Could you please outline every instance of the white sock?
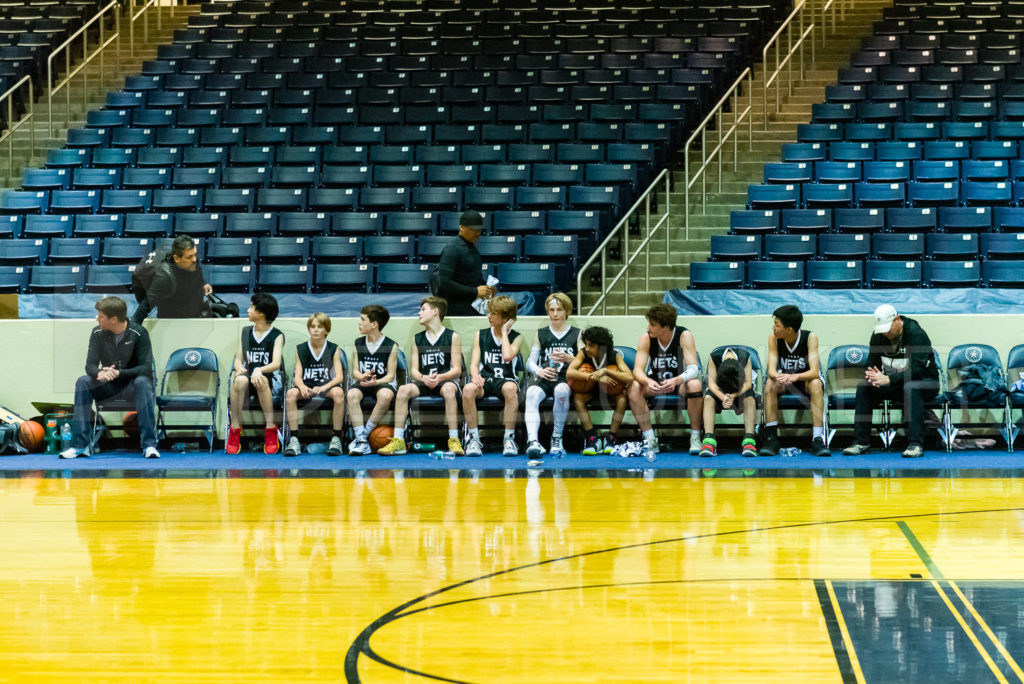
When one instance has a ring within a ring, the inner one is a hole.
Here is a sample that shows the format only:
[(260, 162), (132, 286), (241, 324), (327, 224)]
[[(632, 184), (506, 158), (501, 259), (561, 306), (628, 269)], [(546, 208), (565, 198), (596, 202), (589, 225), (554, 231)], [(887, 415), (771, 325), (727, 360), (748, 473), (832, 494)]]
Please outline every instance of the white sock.
[(368, 434), (373, 430), (376, 425), (373, 421), (367, 421), (365, 425), (365, 430), (366, 434)]
[(699, 430), (690, 430), (690, 432), (691, 438), (695, 437), (700, 440), (701, 435), (701, 431)]
[(365, 439), (368, 432), (366, 426), (354, 426), (354, 430), (356, 439)]
[(770, 427), (774, 427), (777, 426), (778, 422), (776, 421), (772, 421), (770, 422), (766, 422), (765, 425), (766, 428)]
[(479, 428), (473, 428), (468, 430), (468, 432), (470, 439), (475, 439), (479, 440)]
[(645, 430), (643, 431), (642, 435), (645, 440), (652, 440), (656, 439), (655, 433), (653, 429)]
[(458, 439), (458, 430), (456, 429), (451, 429), (449, 430), (448, 431), (448, 435), (449, 439)]
[(514, 439), (514, 435), (515, 433), (514, 429), (510, 430), (506, 429), (504, 433), (504, 439), (506, 440), (510, 439)]
[(394, 436), (396, 439), (400, 439), (404, 440), (405, 432), (405, 428), (394, 428)]
[(821, 427), (813, 427), (813, 438), (815, 439), (819, 438), (824, 439), (825, 435), (825, 430), (823, 426)]
[(553, 431), (551, 435), (561, 437), (569, 410), (571, 391), (569, 387), (566, 383), (561, 383), (555, 386), (554, 395), (553, 420)]
[(530, 386), (527, 391), (525, 401), (525, 421), (527, 430), (528, 440), (533, 441), (537, 440), (541, 419), (539, 411), (540, 404), (546, 396), (544, 390), (537, 386)]

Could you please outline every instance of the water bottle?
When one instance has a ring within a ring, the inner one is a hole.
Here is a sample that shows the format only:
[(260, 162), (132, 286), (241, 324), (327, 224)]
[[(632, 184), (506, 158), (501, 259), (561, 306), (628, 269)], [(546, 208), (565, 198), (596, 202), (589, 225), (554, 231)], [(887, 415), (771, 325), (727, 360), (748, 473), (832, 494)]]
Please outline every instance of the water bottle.
[(437, 446), (433, 443), (424, 443), (414, 442), (411, 446), (411, 450), (418, 452), (435, 452)]
[(178, 442), (173, 445), (173, 451), (180, 453), (184, 453), (186, 450), (186, 444), (183, 442)]
[(70, 449), (72, 444), (72, 433), (69, 421), (66, 422), (62, 425), (60, 434), (61, 436), (61, 452)]
[(433, 450), (428, 453), (429, 458), (435, 460), (439, 460), (444, 458), (444, 452), (440, 450)]

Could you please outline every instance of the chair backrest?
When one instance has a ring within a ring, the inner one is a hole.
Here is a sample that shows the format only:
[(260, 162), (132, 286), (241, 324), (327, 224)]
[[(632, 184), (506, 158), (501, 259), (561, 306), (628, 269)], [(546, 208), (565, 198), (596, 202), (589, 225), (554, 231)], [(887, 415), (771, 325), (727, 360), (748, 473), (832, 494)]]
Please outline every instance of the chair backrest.
[(828, 394), (853, 391), (864, 378), (869, 350), (866, 345), (851, 344), (834, 347), (829, 353), (826, 365), (825, 374), (826, 389)]
[(632, 371), (635, 365), (636, 349), (631, 347), (615, 345), (614, 349), (621, 354), (625, 363), (629, 368)]
[[(762, 366), (759, 354), (753, 347), (742, 345), (722, 345), (712, 349), (711, 356), (719, 352), (723, 352), (728, 348), (735, 350), (743, 350), (748, 354), (751, 365), (753, 390), (756, 396), (760, 396), (763, 379)], [(701, 367), (700, 359), (698, 354), (698, 367)], [(706, 387), (706, 375), (704, 383)]]
[(188, 347), (173, 351), (165, 364), (160, 391), (160, 395), (196, 395), (210, 397), (217, 397), (219, 393), (220, 380), (218, 359), (215, 352), (208, 348)]
[(969, 365), (980, 364), (988, 365), (997, 368), (1002, 376), (1003, 366), (998, 350), (988, 344), (969, 343), (955, 346), (950, 351), (947, 357), (946, 370), (948, 387), (956, 387), (959, 383), (959, 370)]
[(1011, 384), (1019, 380), (1024, 380), (1024, 344), (1018, 344), (1012, 348), (1008, 354), (1006, 366), (1006, 373), (1008, 380)]

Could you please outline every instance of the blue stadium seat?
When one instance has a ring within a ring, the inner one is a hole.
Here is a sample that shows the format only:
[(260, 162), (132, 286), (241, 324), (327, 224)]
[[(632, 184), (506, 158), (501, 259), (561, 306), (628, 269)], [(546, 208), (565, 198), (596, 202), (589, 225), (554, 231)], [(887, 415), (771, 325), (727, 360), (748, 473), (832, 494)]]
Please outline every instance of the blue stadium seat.
[(831, 184), (848, 183), (855, 183), (860, 181), (862, 177), (862, 162), (843, 162), (832, 161), (828, 162), (818, 162), (814, 164), (813, 177), (814, 182)]
[(532, 292), (543, 299), (554, 290), (556, 285), (555, 278), (555, 271), (548, 263), (502, 263), (497, 265), (496, 276), (503, 286), (511, 291), (523, 290)]
[(65, 266), (32, 266), (28, 290), (32, 293), (66, 293), (83, 292), (85, 285), (86, 267), (77, 265)]
[(84, 291), (101, 293), (125, 295), (131, 291), (134, 265), (123, 264), (121, 265), (91, 265), (87, 267), (84, 285)]
[(767, 260), (774, 261), (806, 261), (816, 258), (817, 246), (815, 236), (811, 235), (768, 235), (764, 237), (764, 255)]
[(412, 212), (408, 213), (390, 213), (385, 215), (385, 232), (390, 235), (429, 235), (437, 233), (438, 227), (438, 214), (431, 212)]
[(808, 286), (812, 288), (825, 289), (861, 288), (863, 284), (864, 263), (860, 260), (832, 261), (808, 261), (806, 272)]
[[(223, 234), (225, 218), (223, 214), (217, 213), (201, 213), (195, 214), (181, 213), (173, 216), (173, 231), (175, 235), (185, 234), (197, 239), (215, 237)], [(127, 219), (131, 220), (132, 216)]]
[(747, 264), (746, 280), (749, 287), (756, 289), (787, 289), (804, 287), (805, 263), (801, 261), (778, 262), (756, 261)]
[(556, 267), (556, 282), (563, 282), (566, 278), (576, 275), (579, 259), (578, 242), (576, 236), (566, 235), (559, 236), (545, 235), (533, 235), (523, 241), (523, 256), (528, 262), (549, 263)]
[(93, 190), (60, 190), (51, 192), (49, 207), (50, 214), (93, 214), (98, 212), (100, 204), (101, 192)]
[(153, 191), (147, 190), (112, 190), (103, 190), (100, 211), (106, 214), (119, 214), (142, 213), (149, 211), (152, 205)]
[(225, 215), (225, 222), (223, 234), (227, 238), (252, 237), (257, 238), (275, 235), (277, 223), (277, 214), (270, 212), (263, 213), (229, 213)]
[(870, 182), (856, 183), (855, 191), (856, 204), (860, 207), (892, 207), (903, 206), (906, 200), (906, 184), (897, 182), (890, 183)]
[(1003, 288), (1024, 288), (1024, 260), (989, 260), (982, 263), (982, 283), (984, 287)]
[(815, 165), (805, 162), (781, 162), (777, 163), (765, 163), (764, 168), (764, 184), (784, 184), (809, 183), (815, 174)]
[(748, 185), (748, 209), (777, 209), (796, 208), (801, 204), (800, 185), (792, 184), (788, 185)]
[[(69, 170), (64, 168), (55, 168), (37, 169), (27, 168), (23, 170), (22, 189), (28, 191), (43, 191), (69, 189), (71, 174)], [(76, 172), (82, 168), (75, 168)]]
[(917, 207), (954, 206), (959, 202), (959, 184), (955, 182), (912, 182), (908, 188), (908, 200), (911, 206)]
[(826, 234), (818, 237), (818, 257), (827, 261), (831, 260), (838, 261), (853, 260), (862, 261), (871, 255), (871, 234)]
[[(313, 188), (308, 191), (307, 200), (307, 210), (313, 212), (352, 212), (356, 210), (361, 195), (353, 188)], [(371, 199), (381, 199), (379, 196)], [(397, 190), (395, 189), (383, 189), (387, 190)]]
[(119, 237), (123, 231), (124, 217), (120, 215), (83, 215), (76, 218), (74, 225), (74, 237), (112, 238)]
[(4, 266), (0, 265), (0, 293), (11, 294), (19, 294), (27, 290), (29, 284), (30, 272), (30, 268), (23, 266)]
[(53, 238), (50, 243), (50, 249), (48, 259), (48, 263), (56, 265), (79, 264), (90, 264), (98, 261), (101, 247), (101, 240), (94, 238)]
[(1013, 200), (1012, 185), (1007, 181), (991, 182), (966, 181), (961, 184), (961, 193), (963, 203), (969, 206), (983, 205), (989, 207), (996, 205), (1008, 206)]
[(843, 233), (852, 233), (856, 234), (881, 232), (884, 228), (884, 210), (879, 208), (857, 208), (853, 209), (836, 209), (833, 213), (832, 224), (834, 232)]
[(741, 262), (699, 262), (690, 264), (690, 289), (739, 289), (743, 287), (745, 282), (745, 264)]
[(134, 265), (141, 261), (153, 248), (154, 242), (146, 238), (108, 238), (103, 240), (100, 262), (106, 265), (118, 264), (125, 265)]
[[(837, 162), (864, 162), (874, 160), (876, 153), (876, 144), (867, 142), (844, 142), (832, 142), (828, 147), (828, 156), (830, 161)], [(809, 159), (809, 161), (815, 161), (819, 163), (825, 159)], [(819, 155), (809, 153), (803, 156), (815, 157)], [(786, 158), (786, 145), (784, 145), (783, 158)]]
[[(422, 263), (436, 263), (440, 260), (440, 256), (443, 251), (451, 241), (451, 236), (429, 235), (423, 235), (416, 238), (416, 261)], [(550, 236), (535, 236), (538, 238)]]
[(425, 292), (429, 290), (429, 280), (432, 267), (428, 264), (398, 263), (381, 263), (377, 268), (376, 288), (378, 292), (401, 291), (418, 291)]
[(980, 234), (980, 255), (987, 260), (1024, 260), (1024, 232), (1017, 233), (993, 234)]
[(540, 211), (500, 211), (491, 213), (493, 231), (497, 234), (508, 234), (527, 235), (532, 234), (540, 236), (545, 230), (546, 224), (546, 212)]
[(329, 292), (344, 291), (366, 293), (370, 291), (374, 273), (373, 267), (364, 264), (330, 263), (318, 263), (315, 270), (314, 292)]
[(919, 260), (923, 257), (925, 244), (923, 235), (917, 234), (893, 234), (883, 233), (874, 235), (872, 239), (872, 257), (876, 259), (904, 261), (909, 260)]
[(282, 291), (304, 293), (310, 290), (312, 283), (313, 269), (312, 265), (276, 264), (263, 264), (259, 266), (256, 286), (258, 290), (274, 292)]
[(922, 276), (921, 261), (876, 261), (868, 260), (866, 264), (866, 284), (872, 288), (913, 288), (920, 287)]
[(830, 231), (833, 227), (833, 209), (782, 209), (780, 227), (782, 232), (797, 234), (818, 234)]
[(311, 260), (318, 264), (341, 263), (355, 263), (361, 259), (363, 253), (362, 244), (363, 238), (359, 237), (331, 236), (321, 236), (312, 238), (311, 251)]
[(414, 238), (407, 235), (399, 236), (378, 236), (372, 239), (365, 240), (363, 245), (364, 249), (363, 256), (369, 263), (392, 262), (411, 263), (413, 261), (415, 242)]
[(929, 258), (939, 260), (955, 260), (962, 261), (977, 260), (979, 253), (979, 242), (978, 235), (971, 233), (952, 234), (948, 233), (935, 233), (926, 236), (926, 253)]
[(240, 292), (247, 293), (252, 291), (255, 283), (255, 267), (248, 264), (209, 264), (204, 266), (203, 271), (207, 281), (216, 292)]
[(477, 248), (485, 263), (506, 262), (519, 262), (522, 257), (522, 246), (519, 236), (511, 235), (482, 235), (477, 243)]
[(44, 214), (26, 216), (21, 234), (22, 238), (53, 238), (70, 237), (73, 231), (74, 217), (69, 215)]
[(44, 239), (8, 239), (0, 241), (0, 266), (27, 266), (42, 265), (47, 263), (48, 249), (48, 242)]
[(710, 239), (710, 252), (709, 259), (713, 261), (746, 261), (759, 260), (762, 255), (762, 238), (758, 235), (712, 235)]
[(780, 224), (780, 212), (775, 210), (733, 210), (730, 214), (730, 232), (734, 234), (764, 234), (778, 232)]
[(329, 214), (325, 212), (281, 212), (278, 217), (278, 235), (294, 239), (301, 237), (310, 237), (328, 234), (331, 219)]
[(930, 261), (924, 262), (923, 283), (924, 287), (958, 287), (962, 288), (977, 287), (981, 279), (981, 267), (977, 260), (971, 261)]
[(277, 264), (302, 264), (308, 262), (310, 255), (310, 241), (304, 237), (263, 237), (258, 239), (258, 260), (260, 264), (270, 263)]
[(204, 258), (206, 263), (215, 264), (251, 264), (256, 262), (258, 251), (258, 239), (250, 237), (214, 237), (206, 240)]

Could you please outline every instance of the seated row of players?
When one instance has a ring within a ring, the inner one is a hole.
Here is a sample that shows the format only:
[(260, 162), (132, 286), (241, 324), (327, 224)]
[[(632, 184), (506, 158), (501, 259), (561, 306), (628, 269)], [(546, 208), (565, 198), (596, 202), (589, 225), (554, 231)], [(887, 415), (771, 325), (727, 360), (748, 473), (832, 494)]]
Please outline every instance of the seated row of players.
[[(672, 393), (685, 394), (691, 425), (690, 452), (712, 457), (717, 451), (713, 428), (716, 410), (731, 408), (745, 415), (744, 455), (754, 455), (752, 369), (743, 349), (728, 349), (712, 356), (707, 390), (703, 397), (705, 437), (701, 443), (699, 425), (701, 398), (693, 334), (675, 325), (676, 313), (669, 305), (658, 305), (647, 311), (648, 331), (640, 338), (634, 373), (625, 365), (608, 330), (596, 326), (582, 332), (568, 324), (572, 301), (559, 292), (545, 302), (551, 324), (538, 330), (526, 368), (536, 377), (526, 394), (527, 455), (537, 459), (545, 452), (539, 442), (540, 406), (546, 397), (554, 399), (551, 451), (558, 456), (566, 451), (561, 439), (571, 396), (586, 433), (584, 455), (612, 451), (628, 400), (651, 453), (659, 448), (650, 420), (648, 400)], [(344, 395), (344, 378), (338, 346), (326, 340), (332, 325), (325, 313), (312, 314), (307, 323), (310, 339), (296, 348), (294, 385), (286, 394), (291, 435), (285, 454), (296, 455), (300, 452), (299, 412), (331, 400), (333, 434), (328, 453), (341, 454), (344, 413), (347, 404), (356, 435), (348, 450), (353, 456), (371, 452), (366, 436), (390, 408), (396, 394), (397, 344), (381, 333), (390, 316), (381, 306), (368, 306), (361, 313), (352, 388)], [(147, 333), (137, 325), (127, 326), (125, 302), (113, 296), (97, 303), (99, 325), (92, 335), (86, 375), (78, 380), (75, 404), (81, 417), (92, 398), (102, 398), (138, 375), (141, 431), (147, 457), (158, 457), (151, 422), (152, 381), (147, 371), (151, 363)], [(417, 396), (442, 396), (449, 429), (448, 449), (463, 454), (458, 438), (458, 401), (462, 371), (462, 346), (457, 333), (444, 327), (445, 300), (428, 296), (422, 304), (418, 320), (425, 329), (414, 338), (409, 383), (397, 390), (395, 438), (380, 451), (385, 454), (405, 453), (404, 430), (410, 400)], [(469, 383), (461, 395), (469, 433), (465, 453), (478, 456), (482, 450), (476, 423), (476, 398), (492, 396), (504, 399), (505, 436), (503, 454), (518, 454), (513, 434), (518, 411), (517, 361), (523, 338), (513, 328), (517, 306), (509, 297), (497, 297), (490, 302), (489, 327), (475, 334)], [(765, 385), (766, 435), (761, 454), (777, 453), (776, 417), (777, 395), (790, 390), (806, 394), (814, 410), (814, 452), (825, 456), (821, 412), (823, 390), (818, 374), (816, 335), (801, 329), (802, 316), (794, 306), (777, 309), (769, 349), (769, 376)], [(280, 447), (273, 415), (273, 393), (280, 392), (283, 334), (272, 326), (279, 310), (273, 295), (258, 292), (252, 298), (247, 317), (253, 324), (243, 329), (235, 362), (236, 376), (230, 392), (233, 407), (258, 402), (265, 419), (265, 452), (276, 453)], [(587, 407), (594, 398), (615, 399), (611, 429), (604, 441), (597, 437)], [(227, 453), (239, 453), (241, 446), (240, 412), (233, 411), (227, 444)], [(62, 458), (84, 455), (87, 428), (84, 418), (76, 422), (74, 445)], [(360, 403), (369, 396), (376, 400), (369, 420), (364, 423)], [(145, 344), (120, 346), (128, 329)], [(579, 383), (574, 394), (568, 383)]]
[[(424, 328), (413, 340), (406, 384), (397, 387), (398, 344), (382, 333), (391, 316), (383, 306), (371, 305), (361, 309), (350, 388), (345, 392), (340, 349), (327, 339), (332, 325), (328, 315), (317, 312), (308, 318), (309, 341), (297, 345), (293, 386), (285, 393), (290, 432), (284, 455), (295, 456), (301, 452), (300, 412), (315, 409), (331, 400), (333, 433), (327, 454), (340, 455), (343, 449), (342, 429), (346, 407), (355, 434), (347, 453), (356, 456), (372, 453), (368, 435), (394, 405), (395, 435), (378, 452), (384, 455), (407, 454), (405, 435), (410, 403), (415, 397), (442, 397), (448, 429), (447, 449), (457, 455), (480, 456), (483, 450), (478, 427), (477, 400), (491, 396), (503, 401), (503, 456), (519, 455), (514, 433), (519, 411), (519, 359), (524, 336), (514, 329), (518, 306), (510, 297), (498, 296), (488, 302), (488, 326), (473, 336), (468, 384), (462, 388), (463, 343), (458, 334), (443, 324), (447, 306), (444, 299), (432, 296), (422, 300), (417, 322)], [(754, 378), (750, 360), (743, 348), (727, 348), (711, 355), (707, 388), (703, 391), (693, 333), (676, 324), (676, 309), (664, 303), (647, 310), (647, 331), (640, 337), (633, 371), (626, 365), (608, 329), (596, 326), (583, 331), (569, 324), (573, 304), (567, 295), (555, 292), (544, 302), (550, 324), (537, 330), (525, 369), (535, 378), (525, 395), (526, 455), (536, 461), (546, 453), (538, 438), (541, 404), (547, 397), (553, 399), (550, 453), (556, 457), (566, 454), (562, 436), (571, 401), (586, 433), (582, 454), (613, 453), (627, 405), (631, 408), (649, 454), (656, 454), (660, 447), (651, 422), (651, 405), (657, 408), (658, 396), (678, 395), (685, 398), (690, 425), (690, 453), (708, 457), (718, 453), (714, 429), (716, 412), (731, 409), (744, 416), (743, 455), (756, 456)], [(778, 452), (777, 395), (792, 392), (801, 394), (812, 407), (814, 425), (812, 453), (827, 456), (822, 419), (823, 386), (819, 376), (816, 334), (802, 329), (802, 315), (796, 307), (784, 306), (774, 311), (774, 326), (769, 339), (768, 374), (765, 384), (765, 436), (760, 453), (771, 456)], [(252, 325), (243, 329), (236, 358), (231, 400), (234, 407), (258, 402), (265, 420), (265, 453), (276, 453), (280, 447), (273, 411), (273, 394), (280, 391), (280, 370), (284, 335), (273, 326), (278, 304), (271, 294), (255, 293), (247, 314)], [(588, 407), (596, 399), (603, 407), (614, 406), (610, 429), (603, 439), (596, 434)], [(226, 452), (233, 455), (241, 450), (240, 412), (232, 411)], [(465, 449), (459, 439), (458, 412), (460, 399), (467, 429)], [(369, 418), (364, 420), (362, 401), (375, 400)]]

